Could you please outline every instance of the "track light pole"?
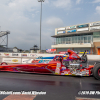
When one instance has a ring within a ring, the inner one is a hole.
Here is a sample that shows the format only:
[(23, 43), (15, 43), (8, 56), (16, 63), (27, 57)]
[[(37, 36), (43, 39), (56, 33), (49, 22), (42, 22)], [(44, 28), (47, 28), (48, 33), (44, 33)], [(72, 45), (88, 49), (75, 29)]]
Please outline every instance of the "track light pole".
[(41, 51), (41, 28), (42, 16), (42, 2), (46, 1), (44, 0), (38, 0), (38, 2), (41, 2), (41, 6), (40, 19), (40, 53)]

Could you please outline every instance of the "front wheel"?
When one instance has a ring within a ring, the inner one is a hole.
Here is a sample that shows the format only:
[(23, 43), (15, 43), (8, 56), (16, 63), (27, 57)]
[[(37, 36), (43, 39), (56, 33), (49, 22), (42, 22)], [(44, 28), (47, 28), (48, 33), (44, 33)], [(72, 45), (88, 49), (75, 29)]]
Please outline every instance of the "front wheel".
[(7, 65), (7, 63), (6, 62), (2, 62), (1, 65)]
[(96, 64), (93, 69), (93, 76), (97, 79), (99, 80), (100, 78), (100, 63), (98, 64)]

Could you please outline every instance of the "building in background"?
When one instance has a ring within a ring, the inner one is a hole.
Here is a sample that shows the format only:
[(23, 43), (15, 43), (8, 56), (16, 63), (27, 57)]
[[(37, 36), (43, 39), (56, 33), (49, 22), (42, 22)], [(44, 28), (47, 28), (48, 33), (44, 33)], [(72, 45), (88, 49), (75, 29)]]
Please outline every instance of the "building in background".
[(94, 22), (82, 24), (69, 26), (65, 27), (57, 28), (55, 30), (55, 35), (50, 37), (54, 37), (55, 39), (53, 46), (52, 44), (51, 47), (57, 50), (57, 52), (63, 51), (67, 51), (67, 49), (71, 49), (78, 52), (84, 52), (86, 50), (91, 53), (95, 54), (99, 54), (100, 56), (100, 21), (96, 22)]
[(30, 53), (37, 53), (39, 49), (37, 45), (35, 45), (31, 48), (30, 49)]

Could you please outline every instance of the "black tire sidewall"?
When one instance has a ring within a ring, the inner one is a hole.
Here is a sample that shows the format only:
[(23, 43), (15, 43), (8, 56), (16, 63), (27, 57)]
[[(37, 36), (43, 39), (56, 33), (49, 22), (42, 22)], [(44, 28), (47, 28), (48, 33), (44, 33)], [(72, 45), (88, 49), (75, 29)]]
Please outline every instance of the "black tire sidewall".
[(98, 71), (100, 68), (100, 63), (98, 64), (96, 64), (93, 69), (93, 75), (96, 79), (100, 79), (100, 77), (98, 73)]

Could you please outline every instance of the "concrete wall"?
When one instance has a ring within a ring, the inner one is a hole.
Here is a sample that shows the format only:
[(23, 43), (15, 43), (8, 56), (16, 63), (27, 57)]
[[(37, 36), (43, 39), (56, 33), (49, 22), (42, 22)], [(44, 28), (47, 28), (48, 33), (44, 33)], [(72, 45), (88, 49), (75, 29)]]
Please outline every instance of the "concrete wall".
[(100, 61), (100, 55), (87, 55), (88, 60), (95, 60)]
[[(32, 63), (33, 60), (43, 60), (43, 59), (36, 59), (32, 57), (31, 59), (30, 57), (26, 57), (24, 58), (24, 57), (20, 57), (18, 58), (18, 57), (17, 58), (16, 57), (14, 58), (14, 57), (9, 57), (9, 58), (8, 57), (0, 57), (0, 63), (2, 63), (2, 62), (6, 62), (6, 63), (15, 63), (16, 64), (16, 63)], [(100, 55), (87, 55), (87, 58), (89, 61), (100, 61)], [(50, 61), (51, 59), (44, 59), (44, 60)], [(47, 56), (47, 55), (39, 55), (39, 56), (44, 56), (44, 57)], [(55, 56), (51, 54), (51, 56)], [(79, 56), (82, 56), (82, 55), (79, 55)], [(58, 54), (57, 54), (58, 55)], [(48, 55), (49, 56), (49, 55)]]

